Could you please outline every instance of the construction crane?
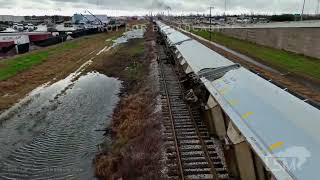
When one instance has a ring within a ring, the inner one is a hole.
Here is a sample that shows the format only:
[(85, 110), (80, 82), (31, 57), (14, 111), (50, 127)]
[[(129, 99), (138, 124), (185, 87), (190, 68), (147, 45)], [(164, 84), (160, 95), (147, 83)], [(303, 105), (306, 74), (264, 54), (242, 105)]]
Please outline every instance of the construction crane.
[(103, 24), (103, 22), (93, 14), (88, 10), (84, 11), (87, 12), (94, 17), (94, 18), (98, 20), (98, 23), (99, 21), (102, 26)]
[(80, 15), (86, 19), (89, 23), (91, 22), (87, 17), (80, 13)]

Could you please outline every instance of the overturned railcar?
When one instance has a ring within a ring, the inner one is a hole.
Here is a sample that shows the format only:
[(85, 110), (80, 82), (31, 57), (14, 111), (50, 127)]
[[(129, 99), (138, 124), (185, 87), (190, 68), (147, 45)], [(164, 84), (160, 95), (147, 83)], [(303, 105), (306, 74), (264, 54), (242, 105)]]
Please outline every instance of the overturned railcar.
[(174, 61), (170, 62), (176, 65), (184, 75), (181, 81), (185, 82), (187, 87), (194, 92), (189, 96), (196, 96), (197, 103), (201, 104), (205, 116), (204, 120), (209, 127), (212, 134), (224, 142), (225, 154), (231, 175), (243, 179), (277, 179), (281, 180), (292, 179), (315, 179), (318, 175), (318, 164), (320, 160), (320, 130), (320, 111), (318, 105), (285, 88), (231, 61), (177, 30), (157, 20), (158, 30), (167, 48), (167, 52), (173, 57)]

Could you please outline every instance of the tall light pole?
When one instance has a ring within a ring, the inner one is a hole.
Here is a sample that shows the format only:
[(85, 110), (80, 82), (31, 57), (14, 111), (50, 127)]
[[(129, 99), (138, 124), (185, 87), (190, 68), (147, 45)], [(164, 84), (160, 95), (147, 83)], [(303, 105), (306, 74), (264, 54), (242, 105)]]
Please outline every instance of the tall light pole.
[(99, 8), (100, 4), (100, 2), (101, 1), (97, 0), (96, 4), (97, 2), (97, 8)]
[(225, 21), (227, 21), (226, 16), (227, 4), (227, 0), (225, 0), (225, 12), (224, 10)]
[(212, 9), (215, 7), (211, 6), (210, 6), (210, 41), (212, 41)]
[(301, 17), (301, 21), (303, 21), (304, 10), (305, 6), (305, 0), (304, 0), (302, 10)]
[(320, 0), (318, 0), (317, 4), (316, 15), (319, 15), (319, 10)]

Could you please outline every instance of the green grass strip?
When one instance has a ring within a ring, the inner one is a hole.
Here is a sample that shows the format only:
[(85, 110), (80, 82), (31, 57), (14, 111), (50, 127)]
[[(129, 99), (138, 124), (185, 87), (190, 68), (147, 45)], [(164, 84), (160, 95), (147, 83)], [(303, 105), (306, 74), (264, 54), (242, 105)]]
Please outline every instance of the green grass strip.
[(79, 47), (78, 41), (70, 41), (64, 43), (53, 46), (39, 50), (16, 56), (17, 57), (10, 58), (2, 61), (2, 63), (0, 60), (0, 80), (3, 80), (15, 75), (16, 74), (21, 71), (28, 69), (37, 64), (39, 64), (44, 61), (48, 59), (49, 56), (58, 54), (59, 53), (72, 49)]

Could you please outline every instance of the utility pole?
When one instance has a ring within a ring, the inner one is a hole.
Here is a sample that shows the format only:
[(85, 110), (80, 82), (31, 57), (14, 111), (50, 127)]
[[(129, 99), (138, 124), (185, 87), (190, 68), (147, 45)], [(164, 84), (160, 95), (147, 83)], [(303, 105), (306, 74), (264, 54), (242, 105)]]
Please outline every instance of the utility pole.
[(225, 11), (224, 11), (225, 23), (227, 20), (226, 16), (227, 4), (227, 0), (225, 0)]
[(317, 4), (316, 15), (319, 15), (319, 10), (320, 0), (318, 0)]
[(305, 6), (305, 0), (304, 0), (303, 5), (301, 16), (301, 21), (303, 21), (304, 10)]
[(212, 9), (215, 7), (210, 6), (210, 41), (212, 41)]

